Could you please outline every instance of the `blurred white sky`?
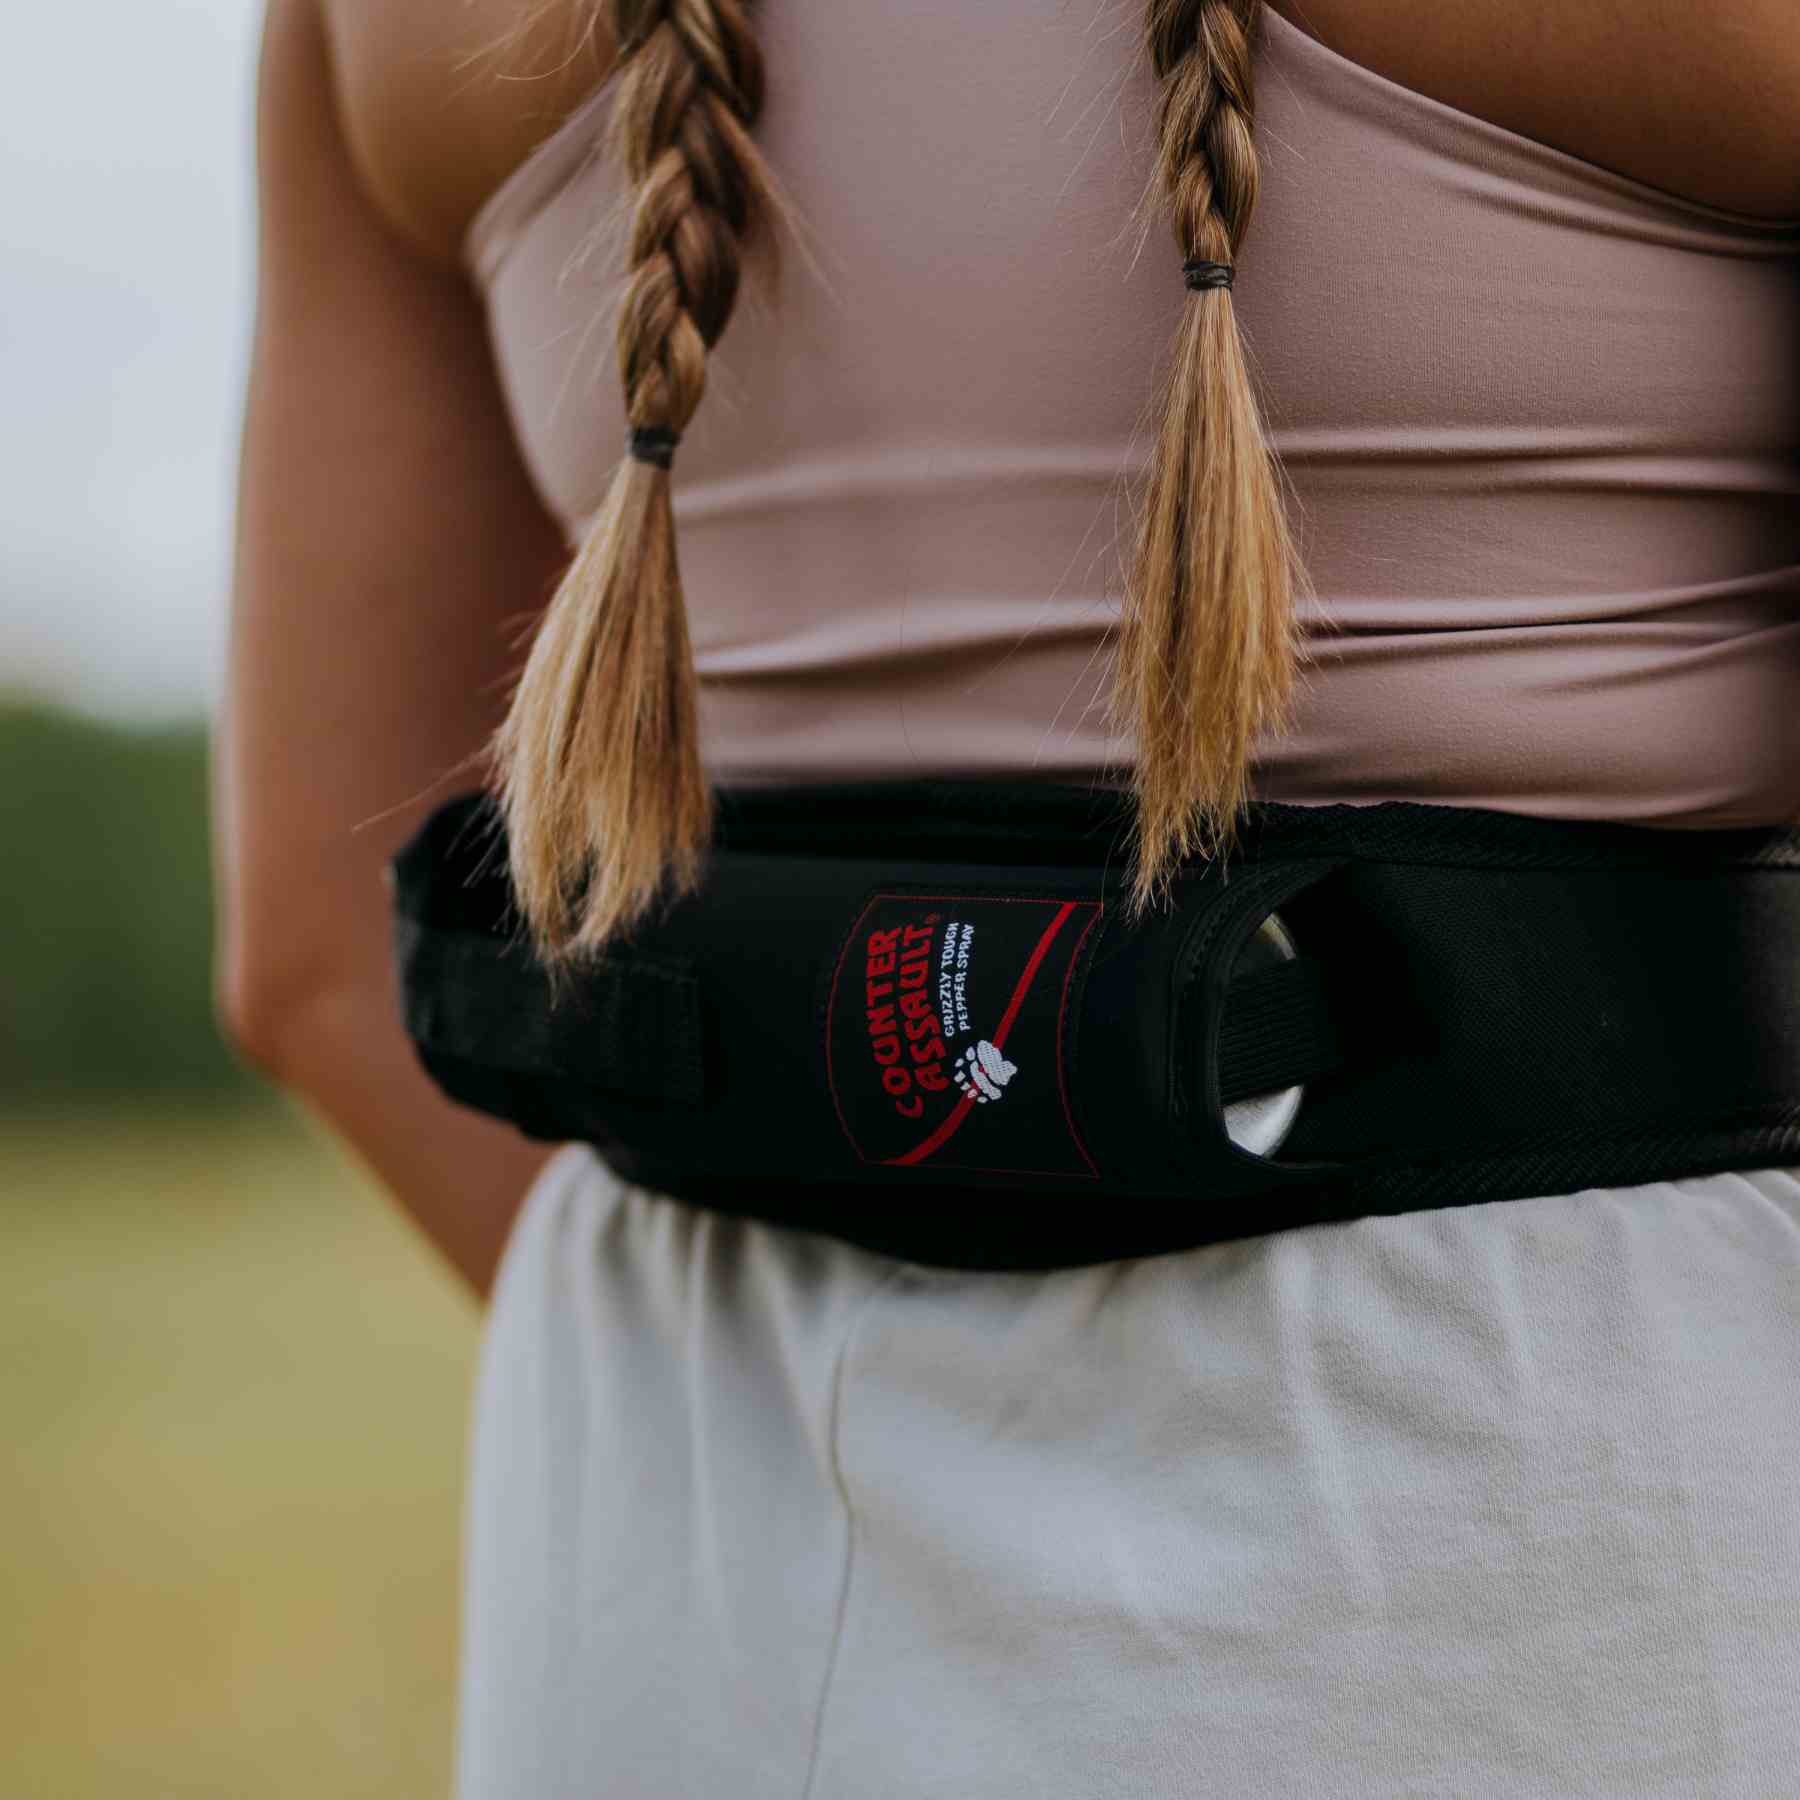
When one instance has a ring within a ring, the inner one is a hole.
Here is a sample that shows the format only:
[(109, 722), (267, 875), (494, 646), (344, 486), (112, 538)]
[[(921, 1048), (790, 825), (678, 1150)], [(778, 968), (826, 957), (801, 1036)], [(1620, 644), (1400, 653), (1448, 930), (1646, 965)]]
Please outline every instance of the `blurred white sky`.
[(97, 0), (84, 6), (39, 5), (10, 8), (0, 75), (0, 690), (22, 685), (118, 714), (157, 716), (200, 709), (216, 693), (223, 640), (233, 469), (252, 296), (252, 79), (261, 0)]

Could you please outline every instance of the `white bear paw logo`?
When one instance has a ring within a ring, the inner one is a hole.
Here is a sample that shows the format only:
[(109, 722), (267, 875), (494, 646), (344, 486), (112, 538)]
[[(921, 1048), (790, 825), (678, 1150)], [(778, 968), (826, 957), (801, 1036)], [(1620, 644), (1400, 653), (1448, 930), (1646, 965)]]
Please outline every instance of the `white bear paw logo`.
[(976, 1046), (964, 1051), (952, 1067), (953, 1076), (963, 1093), (980, 1105), (1000, 1099), (1005, 1087), (1017, 1073), (1017, 1065), (1007, 1060), (992, 1043), (984, 1039)]

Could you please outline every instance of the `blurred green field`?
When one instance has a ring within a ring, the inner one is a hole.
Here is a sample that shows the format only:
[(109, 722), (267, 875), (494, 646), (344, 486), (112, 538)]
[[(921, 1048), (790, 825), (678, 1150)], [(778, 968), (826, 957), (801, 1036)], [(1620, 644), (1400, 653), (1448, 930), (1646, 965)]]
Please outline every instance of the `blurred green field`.
[(107, 1100), (56, 1113), (0, 1116), (0, 1424), (6, 1448), (0, 1502), (0, 1791), (9, 1800), (230, 1796), (233, 1800), (446, 1794), (450, 1769), (463, 1430), (479, 1314), (406, 1224), (358, 1181), (322, 1137), (284, 1108), (127, 1107)]

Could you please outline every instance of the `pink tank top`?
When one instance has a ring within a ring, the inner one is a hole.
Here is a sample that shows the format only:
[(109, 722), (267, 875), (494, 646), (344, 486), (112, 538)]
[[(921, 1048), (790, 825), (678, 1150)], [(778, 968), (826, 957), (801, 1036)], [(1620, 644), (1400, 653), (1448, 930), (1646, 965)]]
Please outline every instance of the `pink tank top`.
[[(1437, 103), (1342, 58), (1265, 8), (1258, 60), (1262, 197), (1235, 284), (1314, 590), (1301, 604), (1311, 654), (1295, 730), (1265, 745), (1256, 785), (1264, 797), (1295, 802), (1409, 800), (1702, 827), (1800, 816), (1800, 222), (1764, 223), (1678, 199)], [(830, 6), (760, 0), (770, 88), (758, 137), (805, 226), (771, 294), (746, 289), (675, 471), (708, 766), (724, 782), (965, 773), (1093, 778), (1129, 761), (1106, 727), (1104, 696), (1149, 411), (1185, 291), (1167, 227), (1144, 213), (1155, 93), (1132, 0), (862, 0)], [(623, 443), (608, 310), (619, 268), (616, 179), (592, 154), (609, 94), (603, 88), (493, 197), (468, 240), (520, 446), (544, 497), (574, 537), (597, 506)]]

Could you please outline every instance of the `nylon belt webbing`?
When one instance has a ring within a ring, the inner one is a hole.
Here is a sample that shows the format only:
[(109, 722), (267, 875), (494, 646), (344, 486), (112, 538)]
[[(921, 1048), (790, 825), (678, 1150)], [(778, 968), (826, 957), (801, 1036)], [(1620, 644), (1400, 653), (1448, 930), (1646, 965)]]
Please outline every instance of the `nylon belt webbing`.
[[(597, 1091), (679, 1105), (700, 1106), (708, 1096), (699, 979), (686, 962), (622, 950), (583, 971), (554, 996), (539, 966), (519, 948), (472, 932), (435, 930), (406, 921), (405, 953), (413, 959), (407, 1027), (420, 1046), (451, 1051), (479, 1042), (489, 1065), (516, 1073), (579, 1081)], [(1343, 1065), (1345, 1047), (1328, 1008), (1323, 970), (1304, 958), (1240, 978), (1230, 989), (1221, 1035), (1221, 1097), (1224, 1104), (1293, 1086)]]
[(408, 921), (403, 927), (417, 974), (408, 992), (407, 1027), (420, 1045), (455, 1052), (471, 1044), (482, 1044), (484, 1062), (512, 1073), (571, 1079), (626, 1097), (697, 1106), (706, 1098), (700, 985), (694, 970), (678, 959), (653, 957), (640, 952), (616, 954), (589, 968), (554, 995), (542, 970), (521, 948), (469, 932), (434, 930)]

